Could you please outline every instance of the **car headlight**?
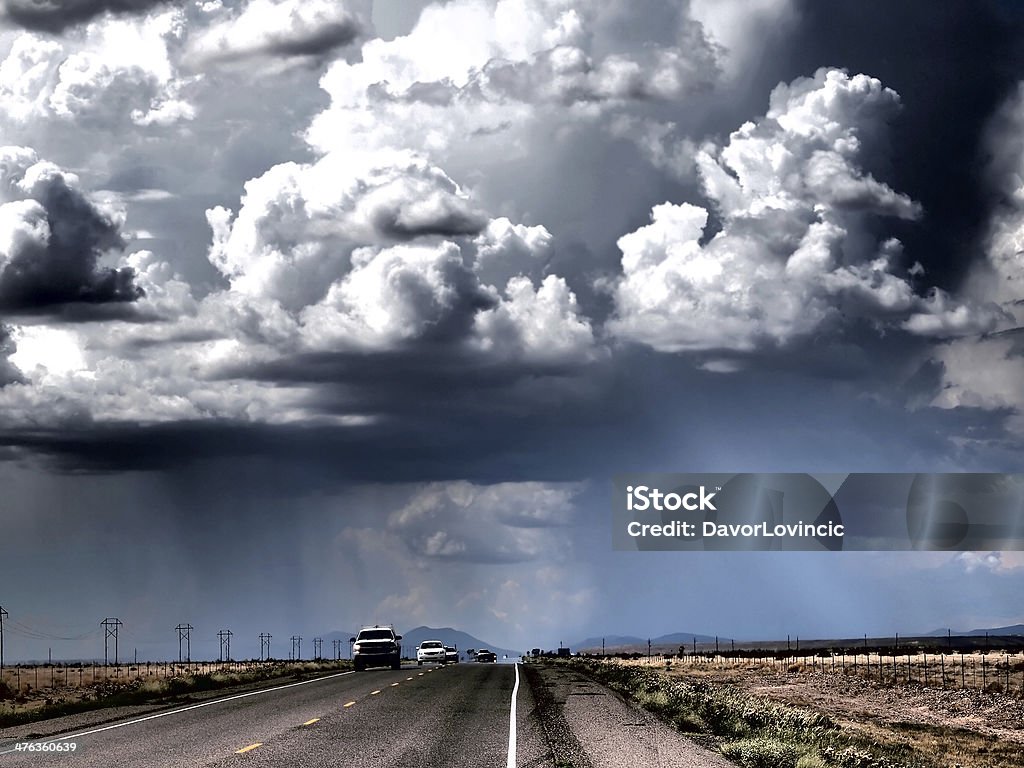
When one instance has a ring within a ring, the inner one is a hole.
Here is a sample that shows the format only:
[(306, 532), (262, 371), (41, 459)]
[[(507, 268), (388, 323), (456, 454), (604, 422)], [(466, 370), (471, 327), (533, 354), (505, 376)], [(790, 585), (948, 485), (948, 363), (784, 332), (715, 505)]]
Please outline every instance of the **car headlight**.
[(353, 650), (355, 651), (359, 651), (360, 649), (360, 643), (356, 642), (353, 646)]

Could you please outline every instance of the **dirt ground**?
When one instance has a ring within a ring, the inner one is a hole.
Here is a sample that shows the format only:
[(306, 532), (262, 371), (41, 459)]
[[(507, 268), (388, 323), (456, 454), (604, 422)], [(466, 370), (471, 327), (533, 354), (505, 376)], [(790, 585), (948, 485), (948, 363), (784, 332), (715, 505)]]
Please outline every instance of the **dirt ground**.
[(861, 734), (872, 741), (911, 745), (917, 753), (944, 766), (970, 768), (1018, 768), (1024, 765), (1024, 697), (1017, 694), (986, 693), (976, 690), (945, 689), (920, 685), (883, 685), (852, 675), (805, 672), (782, 673), (766, 667), (705, 667), (673, 666), (666, 674), (689, 679), (701, 679), (732, 685), (746, 692), (790, 705), (807, 708), (827, 714), (849, 731)]

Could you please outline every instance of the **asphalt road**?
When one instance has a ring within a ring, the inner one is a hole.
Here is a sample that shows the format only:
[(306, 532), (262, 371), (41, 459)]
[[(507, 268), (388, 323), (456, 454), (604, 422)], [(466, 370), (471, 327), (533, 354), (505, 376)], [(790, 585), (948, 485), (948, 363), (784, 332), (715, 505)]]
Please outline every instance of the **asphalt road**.
[[(74, 752), (12, 751), (12, 742), (0, 743), (0, 766), (63, 766), (67, 768), (179, 768), (261, 766), (375, 768), (537, 768), (544, 766), (603, 768), (640, 765), (656, 768), (728, 768), (729, 763), (587, 677), (562, 665), (466, 663), (444, 667), (429, 666), (351, 672), (218, 698), (60, 734), (50, 733), (40, 743), (77, 746)], [(46, 734), (46, 722), (29, 726)]]
[[(10, 752), (11, 743), (0, 745), (0, 765), (136, 768), (218, 766), (363, 766), (370, 768), (393, 766), (508, 767), (512, 694), (518, 674), (515, 665), (458, 664), (445, 667), (408, 666), (398, 671), (385, 669), (343, 674), (206, 702), (46, 739), (56, 744), (76, 744), (74, 753)], [(516, 748), (535, 754), (543, 753), (536, 737), (524, 739), (516, 728)], [(526, 734), (534, 733), (527, 723)]]

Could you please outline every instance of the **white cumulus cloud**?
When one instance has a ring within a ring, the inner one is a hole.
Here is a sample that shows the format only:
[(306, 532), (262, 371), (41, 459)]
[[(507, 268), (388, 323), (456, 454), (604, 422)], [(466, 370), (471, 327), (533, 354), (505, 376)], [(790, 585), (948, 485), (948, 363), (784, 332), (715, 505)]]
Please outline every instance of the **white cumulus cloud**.
[(861, 318), (925, 335), (948, 335), (992, 328), (999, 315), (997, 308), (963, 304), (934, 289), (922, 297), (911, 286), (912, 266), (902, 264), (902, 246), (895, 238), (879, 242), (870, 235), (869, 217), (918, 218), (921, 206), (862, 169), (863, 136), (881, 132), (899, 107), (899, 96), (873, 78), (822, 68), (815, 76), (780, 85), (771, 93), (769, 111), (760, 121), (744, 123), (723, 147), (708, 143), (695, 159), (706, 191), (722, 223), (718, 232), (708, 232), (709, 211), (696, 205), (664, 203), (653, 208), (651, 223), (620, 238), (623, 275), (614, 288), (616, 315), (608, 325), (613, 334), (666, 351), (721, 349), (748, 351), (767, 345), (782, 345), (845, 320)]

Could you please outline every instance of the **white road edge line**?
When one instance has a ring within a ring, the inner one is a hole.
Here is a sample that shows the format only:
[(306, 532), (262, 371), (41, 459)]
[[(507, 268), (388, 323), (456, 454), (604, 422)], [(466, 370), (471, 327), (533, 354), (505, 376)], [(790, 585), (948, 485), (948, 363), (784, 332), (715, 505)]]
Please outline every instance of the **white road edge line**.
[[(352, 674), (354, 672), (350, 671), (288, 684), (213, 700), (165, 712), (158, 713), (140, 718), (91, 730), (63, 736), (45, 737), (33, 740), (50, 742), (71, 740), (114, 729), (120, 728), (209, 706), (230, 701), (263, 694)], [(0, 755), (7, 754), (17, 751), (15, 748), (4, 751), (0, 751)]]
[(515, 662), (515, 682), (512, 694), (510, 708), (510, 718), (508, 747), (507, 768), (516, 768), (517, 734), (516, 721), (517, 701), (517, 697), (520, 681), (519, 671), (518, 668), (519, 664)]

